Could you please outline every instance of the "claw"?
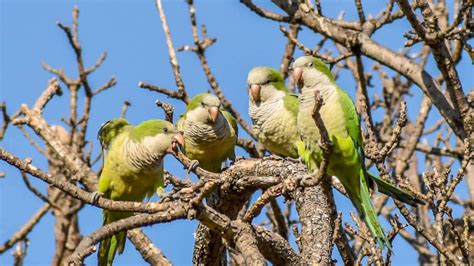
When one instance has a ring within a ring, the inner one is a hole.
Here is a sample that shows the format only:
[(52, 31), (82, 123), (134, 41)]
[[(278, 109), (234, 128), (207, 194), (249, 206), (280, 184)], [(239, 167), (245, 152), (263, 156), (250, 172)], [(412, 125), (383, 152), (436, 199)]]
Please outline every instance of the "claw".
[(192, 160), (187, 167), (186, 172), (188, 174), (196, 169), (199, 165), (199, 161), (197, 160)]
[(103, 193), (98, 191), (94, 191), (93, 193), (92, 191), (92, 202), (93, 204), (97, 204), (99, 199), (105, 194)]

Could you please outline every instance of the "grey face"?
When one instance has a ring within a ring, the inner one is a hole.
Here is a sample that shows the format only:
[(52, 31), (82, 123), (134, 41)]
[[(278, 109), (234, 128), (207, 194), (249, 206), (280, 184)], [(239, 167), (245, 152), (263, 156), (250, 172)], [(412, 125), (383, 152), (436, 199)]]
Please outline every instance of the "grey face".
[(267, 67), (256, 67), (250, 71), (247, 80), (250, 100), (252, 104), (260, 105), (260, 103), (280, 99), (285, 96), (285, 92), (279, 90), (274, 86), (273, 82), (278, 82), (278, 81), (273, 70)]
[(201, 103), (204, 107), (220, 107), (221, 103), (218, 97), (212, 94), (206, 93), (203, 97)]
[(297, 59), (293, 64), (293, 79), (297, 82), (300, 93), (302, 93), (302, 88), (309, 88), (318, 89), (320, 84), (330, 81), (330, 73), (328, 69), (325, 64), (318, 59), (314, 57), (310, 56), (304, 56)]
[(192, 110), (188, 113), (187, 118), (193, 121), (202, 123), (211, 124), (216, 122), (219, 115), (219, 110), (221, 103), (218, 97), (212, 94), (206, 93), (202, 98), (199, 106)]

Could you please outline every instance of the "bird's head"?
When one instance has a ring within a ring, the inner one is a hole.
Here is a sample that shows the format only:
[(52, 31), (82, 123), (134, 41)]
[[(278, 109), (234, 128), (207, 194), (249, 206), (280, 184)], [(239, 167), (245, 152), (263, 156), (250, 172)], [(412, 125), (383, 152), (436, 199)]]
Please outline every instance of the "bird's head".
[(167, 121), (163, 120), (154, 119), (143, 122), (135, 127), (130, 133), (130, 137), (133, 141), (142, 143), (146, 147), (155, 152), (161, 156), (163, 156), (167, 153), (173, 153), (178, 146), (184, 146), (184, 139), (182, 135), (175, 126), (171, 123)]
[(116, 118), (111, 120), (110, 120), (102, 124), (98, 132), (98, 138), (103, 149), (108, 149), (109, 146), (112, 140), (126, 128), (131, 125), (130, 124), (125, 118)]
[(329, 69), (322, 61), (315, 57), (311, 56), (302, 56), (297, 59), (292, 65), (292, 74), (295, 82), (298, 86), (298, 89), (301, 91), (303, 87), (311, 87), (316, 85), (325, 79), (333, 80), (332, 74)]
[(202, 123), (211, 124), (215, 123), (218, 119), (220, 113), (221, 103), (218, 97), (212, 94), (208, 93), (203, 93), (197, 95), (192, 99), (188, 105), (186, 113), (186, 119), (189, 119), (193, 121)]
[(251, 103), (258, 105), (265, 102), (274, 100), (278, 100), (284, 97), (288, 92), (284, 83), (283, 78), (280, 72), (275, 69), (267, 67), (255, 67), (249, 72), (247, 80), (248, 87), (248, 91)]

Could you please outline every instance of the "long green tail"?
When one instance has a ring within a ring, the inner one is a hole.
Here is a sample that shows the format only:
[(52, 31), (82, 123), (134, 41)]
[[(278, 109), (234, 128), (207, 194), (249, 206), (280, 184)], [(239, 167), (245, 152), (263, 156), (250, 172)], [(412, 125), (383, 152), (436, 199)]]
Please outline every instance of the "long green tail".
[(391, 245), (387, 238), (383, 229), (378, 221), (377, 214), (372, 203), (365, 176), (363, 168), (361, 169), (359, 178), (360, 182), (360, 194), (354, 189), (345, 189), (349, 194), (350, 198), (357, 209), (360, 216), (366, 223), (372, 235), (376, 240), (377, 244), (382, 247), (386, 246), (389, 250), (393, 250), (392, 249)]
[(368, 175), (377, 185), (380, 192), (400, 201), (401, 201), (412, 206), (416, 206), (419, 204), (424, 205), (426, 204), (423, 200), (416, 197), (413, 193), (399, 189), (393, 185), (379, 177), (373, 174), (369, 173), (368, 174)]
[[(122, 254), (125, 246), (127, 231), (123, 231), (101, 241), (99, 245), (98, 260), (98, 266), (112, 266), (114, 258), (117, 250), (119, 254)], [(126, 218), (131, 215), (129, 213), (119, 212), (113, 212), (105, 210), (103, 212), (103, 225), (111, 223), (120, 219)]]

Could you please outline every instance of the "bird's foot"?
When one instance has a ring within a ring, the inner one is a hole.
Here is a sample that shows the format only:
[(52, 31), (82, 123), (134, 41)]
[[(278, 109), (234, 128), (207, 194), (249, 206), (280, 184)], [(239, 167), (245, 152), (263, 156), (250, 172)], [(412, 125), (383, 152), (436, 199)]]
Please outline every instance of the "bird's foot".
[(92, 202), (93, 204), (97, 204), (100, 198), (101, 197), (105, 194), (103, 193), (98, 191), (94, 191), (93, 193), (92, 191)]
[(196, 169), (199, 165), (199, 161), (197, 160), (193, 160), (188, 164), (186, 171), (187, 175), (188, 174), (193, 171), (196, 170)]

